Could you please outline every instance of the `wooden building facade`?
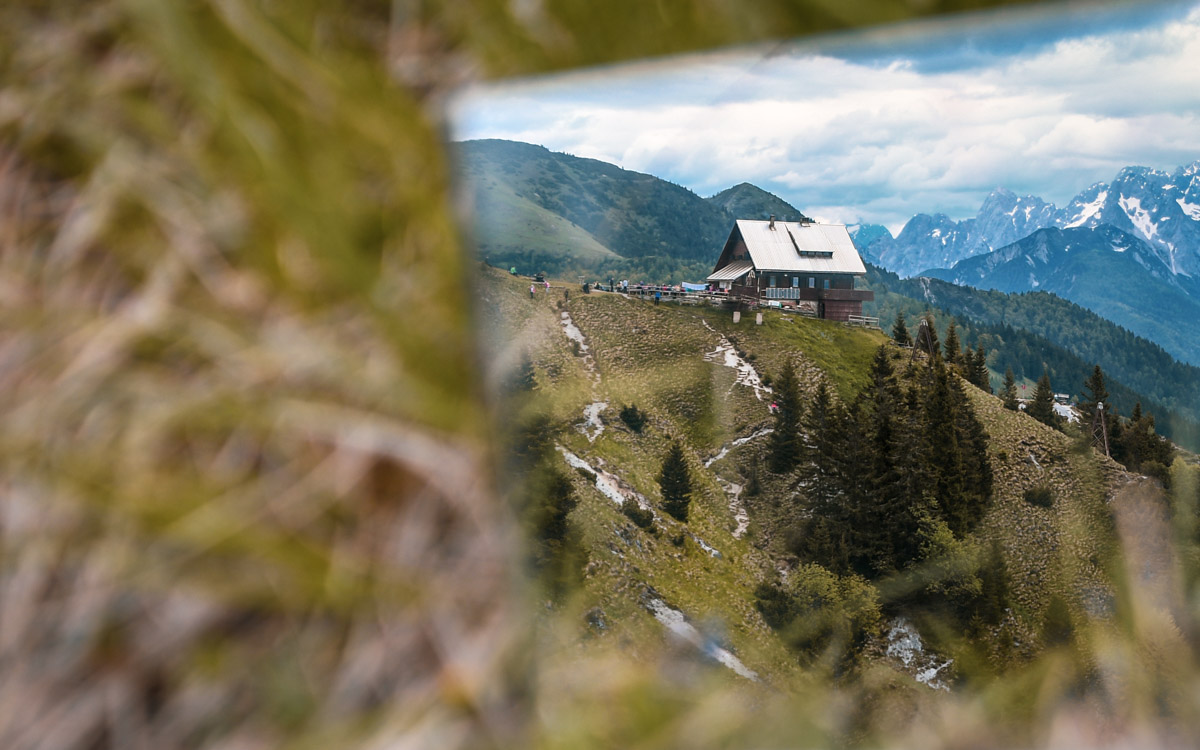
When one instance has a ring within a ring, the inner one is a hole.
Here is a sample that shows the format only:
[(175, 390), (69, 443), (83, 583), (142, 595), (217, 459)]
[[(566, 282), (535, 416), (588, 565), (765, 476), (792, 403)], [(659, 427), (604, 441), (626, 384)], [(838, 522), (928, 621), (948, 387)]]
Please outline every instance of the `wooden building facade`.
[(733, 227), (715, 267), (706, 280), (736, 297), (755, 304), (774, 303), (825, 319), (847, 321), (853, 316), (862, 316), (862, 302), (873, 300), (873, 291), (854, 289), (854, 278), (865, 275), (865, 267), (844, 225), (822, 224), (807, 221), (785, 222), (772, 219), (768, 221), (738, 220)]

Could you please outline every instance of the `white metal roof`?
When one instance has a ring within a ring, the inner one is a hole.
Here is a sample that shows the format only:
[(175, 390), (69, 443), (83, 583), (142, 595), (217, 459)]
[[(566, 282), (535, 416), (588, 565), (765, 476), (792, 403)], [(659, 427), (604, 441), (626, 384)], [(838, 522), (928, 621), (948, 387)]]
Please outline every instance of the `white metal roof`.
[[(738, 220), (737, 225), (756, 268), (760, 271), (773, 271), (823, 273), (866, 274), (866, 269), (844, 225), (774, 221), (773, 229), (770, 221)], [(722, 273), (729, 265), (713, 273)]]
[(753, 262), (747, 260), (737, 260), (715, 271), (706, 278), (707, 281), (731, 281), (739, 278), (754, 268)]

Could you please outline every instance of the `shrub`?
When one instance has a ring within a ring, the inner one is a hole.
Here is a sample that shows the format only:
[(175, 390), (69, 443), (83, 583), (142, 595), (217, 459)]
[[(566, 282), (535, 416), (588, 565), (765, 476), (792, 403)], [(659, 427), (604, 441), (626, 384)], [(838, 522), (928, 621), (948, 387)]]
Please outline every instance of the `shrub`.
[(621, 421), (632, 431), (640, 434), (645, 426), (646, 421), (646, 414), (638, 409), (635, 405), (631, 404), (622, 408), (619, 414)]
[(652, 511), (642, 508), (635, 502), (628, 500), (620, 506), (623, 514), (631, 520), (634, 524), (643, 529), (652, 530), (654, 525), (654, 517)]
[(1053, 504), (1053, 493), (1050, 487), (1043, 485), (1039, 485), (1027, 489), (1024, 494), (1024, 500), (1028, 503), (1037, 507), (1050, 508)]

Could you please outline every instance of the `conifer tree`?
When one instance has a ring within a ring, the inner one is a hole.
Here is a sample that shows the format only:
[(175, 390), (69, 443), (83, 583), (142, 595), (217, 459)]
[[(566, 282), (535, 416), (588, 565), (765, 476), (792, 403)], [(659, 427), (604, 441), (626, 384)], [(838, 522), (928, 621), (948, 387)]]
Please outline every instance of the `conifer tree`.
[(905, 317), (902, 311), (898, 311), (892, 329), (892, 338), (897, 345), (904, 346), (910, 346), (912, 342), (911, 338), (906, 326)]
[(899, 569), (916, 558), (919, 522), (908, 494), (907, 476), (911, 467), (911, 452), (904, 436), (909, 433), (904, 399), (895, 377), (886, 346), (880, 346), (871, 367), (869, 384), (865, 393), (865, 441), (869, 446), (867, 468), (867, 497), (854, 519), (861, 535), (852, 562), (855, 570), (864, 576), (873, 577)]
[(558, 598), (578, 582), (580, 572), (578, 554), (580, 543), (578, 532), (570, 526), (568, 516), (578, 503), (569, 478), (558, 469), (543, 465), (529, 478), (526, 517), (531, 544), (531, 561), (541, 583), (552, 597)]
[(1006, 368), (1003, 387), (1000, 394), (1004, 408), (1015, 411), (1019, 411), (1019, 405), (1014, 375), (1011, 367)]
[(1095, 412), (1098, 403), (1103, 402), (1108, 408), (1109, 394), (1106, 387), (1105, 377), (1100, 366), (1096, 364), (1092, 373), (1084, 384), (1080, 399), (1080, 406), (1084, 413), (1089, 416)]
[(971, 375), (969, 379), (972, 384), (989, 394), (993, 392), (990, 383), (990, 377), (987, 364), (987, 352), (980, 341), (977, 345), (974, 356), (970, 369)]
[(840, 574), (849, 570), (854, 533), (851, 503), (847, 493), (847, 456), (852, 450), (846, 435), (848, 417), (839, 403), (835, 401), (826, 382), (821, 380), (806, 415), (805, 428), (808, 438), (808, 446), (801, 470), (805, 497), (808, 502), (808, 514), (802, 526), (803, 548), (792, 550), (807, 560), (821, 564)]
[(663, 462), (658, 480), (662, 495), (664, 510), (673, 517), (682, 522), (687, 522), (692, 491), (690, 474), (681, 444), (673, 442)]
[(930, 487), (939, 512), (952, 532), (959, 534), (965, 532), (967, 526), (965, 516), (960, 517), (959, 501), (963, 493), (963, 473), (962, 456), (954, 416), (954, 408), (951, 394), (950, 376), (943, 362), (936, 360), (933, 365), (924, 393), (925, 428), (924, 432), (923, 459), (930, 477)]
[(961, 346), (958, 335), (955, 322), (951, 321), (947, 328), (945, 341), (943, 345), (945, 362), (952, 365), (957, 365), (961, 364), (963, 360)]
[(1143, 413), (1140, 400), (1135, 406), (1128, 423), (1123, 426), (1113, 445), (1113, 458), (1122, 463), (1131, 471), (1145, 471), (1152, 466), (1159, 472), (1163, 472), (1173, 459), (1174, 450), (1170, 442), (1156, 434), (1154, 416)]
[(1111, 403), (1109, 394), (1107, 390), (1105, 377), (1101, 368), (1098, 364), (1094, 366), (1092, 374), (1085, 381), (1078, 406), (1085, 428), (1091, 430), (1097, 411), (1097, 405), (1103, 402), (1105, 426), (1109, 437), (1110, 446), (1115, 446), (1120, 442), (1119, 435), (1121, 428), (1118, 417), (1118, 413)]
[(1048, 373), (1044, 372), (1037, 383), (1032, 401), (1028, 407), (1027, 413), (1034, 418), (1046, 425), (1058, 428), (1058, 418), (1053, 408), (1054, 396)]
[(772, 472), (780, 474), (792, 471), (798, 464), (801, 458), (801, 445), (800, 428), (802, 407), (799, 386), (792, 360), (789, 358), (784, 364), (779, 376), (773, 387), (776, 406), (774, 430), (769, 444), (768, 467)]

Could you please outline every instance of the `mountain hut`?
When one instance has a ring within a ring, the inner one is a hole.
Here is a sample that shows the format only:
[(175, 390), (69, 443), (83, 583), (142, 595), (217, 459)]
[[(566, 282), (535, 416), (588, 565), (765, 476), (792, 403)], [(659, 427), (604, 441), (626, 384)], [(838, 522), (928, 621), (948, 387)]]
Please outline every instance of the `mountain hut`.
[(873, 300), (873, 291), (854, 289), (854, 277), (865, 275), (866, 269), (844, 225), (822, 224), (806, 220), (794, 222), (772, 220), (738, 220), (732, 229), (714, 269), (706, 279), (736, 297), (759, 304), (775, 302), (780, 306), (830, 320), (847, 321), (852, 316), (862, 316), (862, 302)]

